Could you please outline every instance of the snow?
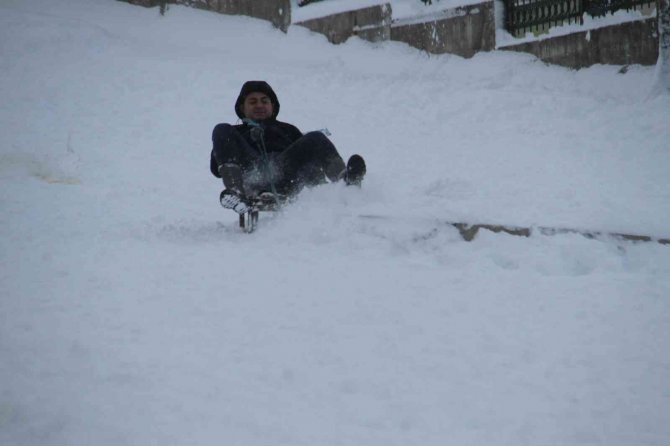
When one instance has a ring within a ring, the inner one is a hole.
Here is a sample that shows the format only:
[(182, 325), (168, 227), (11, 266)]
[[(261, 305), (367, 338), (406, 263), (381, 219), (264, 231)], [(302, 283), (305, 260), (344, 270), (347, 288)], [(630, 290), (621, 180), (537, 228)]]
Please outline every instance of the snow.
[(432, 15), (437, 18), (441, 18), (445, 16), (445, 11), (452, 10), (456, 8), (483, 3), (486, 0), (435, 0), (430, 4), (426, 4), (419, 0), (388, 0), (392, 8), (393, 19), (400, 21), (409, 21), (412, 19), (422, 18), (424, 19)]
[[(109, 0), (2, 0), (0, 14), (0, 444), (5, 445), (405, 445), (666, 445), (670, 443), (670, 246), (657, 244), (590, 240), (575, 234), (522, 238), (483, 232), (467, 243), (444, 221), (568, 227), (669, 237), (670, 95), (647, 99), (654, 67), (597, 66), (578, 71), (548, 66), (527, 55), (492, 52), (467, 60), (453, 56), (428, 56), (399, 43), (368, 43), (354, 38), (338, 47), (298, 26), (283, 34), (266, 22), (172, 6), (163, 18), (156, 11)], [(258, 233), (241, 234), (234, 215), (217, 204), (221, 184), (208, 171), (211, 129), (219, 122), (235, 122), (233, 104), (244, 80), (267, 79), (282, 101), (280, 117), (305, 131), (327, 127), (344, 157), (360, 152), (368, 162), (368, 175), (361, 190), (336, 184), (308, 190), (280, 215), (262, 215)]]
[(340, 13), (389, 3), (388, 0), (334, 0), (320, 1), (302, 6), (298, 6), (299, 0), (291, 0), (291, 19), (292, 23), (296, 23)]

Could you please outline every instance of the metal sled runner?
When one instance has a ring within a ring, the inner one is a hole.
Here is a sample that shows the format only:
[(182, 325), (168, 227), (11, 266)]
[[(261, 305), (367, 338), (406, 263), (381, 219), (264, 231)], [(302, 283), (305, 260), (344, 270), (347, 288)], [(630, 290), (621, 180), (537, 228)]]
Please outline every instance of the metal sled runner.
[(287, 197), (283, 196), (279, 196), (276, 200), (273, 195), (262, 194), (252, 202), (248, 211), (239, 215), (239, 227), (246, 233), (250, 233), (254, 232), (257, 226), (260, 212), (274, 212), (279, 211), (282, 205), (287, 202)]
[(259, 210), (255, 209), (251, 209), (251, 210), (239, 215), (239, 225), (242, 230), (247, 233), (254, 232), (257, 226), (259, 214)]

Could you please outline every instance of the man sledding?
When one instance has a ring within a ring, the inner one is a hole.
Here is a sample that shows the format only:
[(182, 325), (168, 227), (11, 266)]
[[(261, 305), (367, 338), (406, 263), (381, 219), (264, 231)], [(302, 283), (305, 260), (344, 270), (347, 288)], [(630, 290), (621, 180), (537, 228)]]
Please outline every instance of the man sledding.
[(225, 189), (221, 192), (220, 201), (222, 206), (243, 215), (253, 210), (273, 208), (299, 193), (305, 186), (314, 186), (328, 182), (344, 181), (347, 185), (360, 185), (366, 172), (365, 162), (359, 154), (351, 156), (346, 165), (333, 144), (323, 132), (315, 131), (304, 134), (294, 126), (276, 119), (280, 106), (277, 96), (269, 84), (263, 81), (248, 81), (243, 85), (235, 104), (235, 112), (243, 123), (235, 125), (223, 123), (216, 125), (212, 133), (213, 146), (210, 162), (210, 169), (213, 175), (222, 179)]

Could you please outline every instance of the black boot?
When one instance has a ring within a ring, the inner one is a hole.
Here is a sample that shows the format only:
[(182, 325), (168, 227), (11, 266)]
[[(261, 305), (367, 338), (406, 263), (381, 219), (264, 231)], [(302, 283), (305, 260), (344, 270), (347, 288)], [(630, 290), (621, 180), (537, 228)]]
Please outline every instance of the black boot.
[(232, 163), (227, 163), (219, 166), (218, 171), (222, 178), (225, 188), (220, 195), (220, 203), (224, 208), (231, 209), (240, 214), (244, 214), (250, 209), (243, 185), (242, 171), (239, 165)]
[(239, 196), (246, 196), (243, 183), (242, 169), (238, 164), (232, 163), (226, 163), (218, 166), (218, 171), (223, 181), (223, 183), (226, 189), (236, 192)]
[(344, 180), (347, 185), (361, 186), (362, 181), (366, 173), (366, 165), (364, 159), (359, 155), (355, 154), (350, 157), (347, 163), (346, 169), (344, 175)]

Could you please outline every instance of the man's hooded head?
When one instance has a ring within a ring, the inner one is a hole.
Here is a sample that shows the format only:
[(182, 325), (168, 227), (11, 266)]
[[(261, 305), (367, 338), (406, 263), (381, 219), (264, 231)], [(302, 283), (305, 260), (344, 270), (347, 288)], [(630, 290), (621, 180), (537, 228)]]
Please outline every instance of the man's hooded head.
[(275, 93), (269, 84), (264, 81), (246, 81), (242, 87), (235, 104), (235, 112), (239, 118), (244, 119), (245, 117), (243, 110), (244, 102), (247, 96), (252, 93), (261, 93), (267, 95), (273, 106), (272, 118), (276, 118), (279, 112), (280, 104)]

